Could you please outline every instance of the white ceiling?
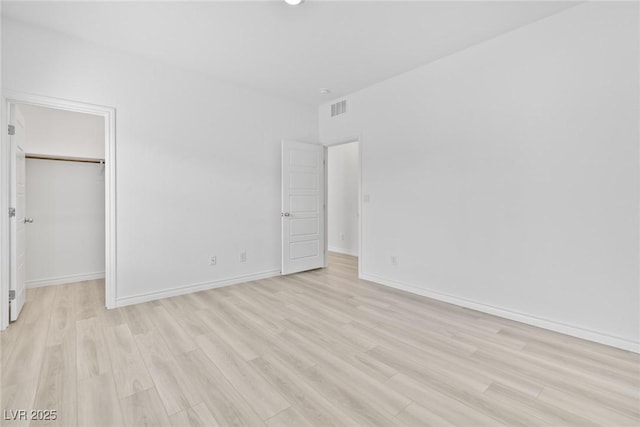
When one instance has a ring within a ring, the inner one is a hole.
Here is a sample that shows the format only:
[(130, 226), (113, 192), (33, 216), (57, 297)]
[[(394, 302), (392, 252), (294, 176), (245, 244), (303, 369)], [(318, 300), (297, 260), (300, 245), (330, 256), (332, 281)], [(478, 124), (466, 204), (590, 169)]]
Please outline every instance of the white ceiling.
[[(229, 81), (309, 103), (316, 104), (349, 93), (563, 10), (576, 4), (567, 2), (479, 1), (463, 2), (405, 1), (335, 1), (307, 0), (302, 6), (292, 7), (281, 1), (233, 2), (48, 2), (3, 1), (2, 13), (4, 17), (76, 36), (106, 46), (205, 73)], [(331, 88), (332, 95), (319, 95), (319, 87)]]

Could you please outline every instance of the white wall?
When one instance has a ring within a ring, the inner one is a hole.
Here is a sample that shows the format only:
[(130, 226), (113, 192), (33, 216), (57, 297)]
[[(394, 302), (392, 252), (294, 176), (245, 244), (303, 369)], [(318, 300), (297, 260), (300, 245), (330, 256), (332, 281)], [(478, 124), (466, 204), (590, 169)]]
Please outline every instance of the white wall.
[[(163, 296), (169, 293), (197, 289), (196, 285), (208, 286), (280, 273), (280, 138), (317, 140), (317, 113), (315, 108), (220, 82), (206, 76), (109, 50), (71, 38), (14, 22), (3, 21), (3, 86), (11, 90), (107, 106), (116, 107), (117, 185), (117, 304), (125, 304)], [(217, 267), (209, 266), (209, 255), (217, 255)], [(247, 262), (239, 263), (240, 251), (247, 251)]]
[(27, 154), (35, 154), (104, 159), (105, 138), (104, 133), (104, 118), (100, 116), (29, 105), (24, 103), (20, 108), (28, 127), (24, 150)]
[[(640, 304), (638, 269), (639, 213), (639, 92), (638, 5), (634, 3), (588, 2), (348, 96), (348, 113), (331, 119), (328, 104), (319, 109), (322, 141), (363, 133), (363, 195), (370, 195), (370, 202), (363, 205), (363, 242), (361, 262), (365, 278), (568, 333), (638, 351), (640, 336)], [(391, 265), (390, 256), (397, 256), (398, 266)]]
[(328, 152), (328, 250), (358, 256), (358, 171), (359, 165), (358, 152), (358, 142), (346, 144), (329, 147)]
[(98, 164), (29, 159), (26, 163), (27, 196), (26, 200), (27, 216), (35, 220), (27, 226), (26, 257), (27, 286), (37, 286), (66, 283), (104, 276), (104, 227), (105, 223), (104, 196), (104, 166)]

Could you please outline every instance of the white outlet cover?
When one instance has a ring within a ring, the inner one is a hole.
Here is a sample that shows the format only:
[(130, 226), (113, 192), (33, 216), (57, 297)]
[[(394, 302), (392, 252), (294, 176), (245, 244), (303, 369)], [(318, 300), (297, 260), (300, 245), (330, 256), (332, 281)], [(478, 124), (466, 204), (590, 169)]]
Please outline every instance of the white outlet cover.
[(365, 194), (363, 197), (363, 201), (366, 203), (370, 202), (370, 196), (369, 194)]

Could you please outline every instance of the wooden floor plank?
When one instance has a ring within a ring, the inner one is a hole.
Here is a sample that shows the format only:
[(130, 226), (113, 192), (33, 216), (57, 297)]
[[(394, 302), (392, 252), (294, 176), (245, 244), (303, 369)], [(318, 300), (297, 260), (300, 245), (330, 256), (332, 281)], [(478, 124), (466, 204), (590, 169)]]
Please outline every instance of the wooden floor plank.
[(166, 342), (170, 344), (169, 348), (174, 355), (191, 351), (197, 348), (194, 342), (182, 327), (174, 319), (169, 313), (164, 306), (160, 305), (149, 309), (149, 318), (154, 325), (156, 330)]
[(228, 380), (211, 360), (205, 354), (201, 349), (177, 356), (177, 361), (184, 376), (194, 390), (204, 402), (215, 420), (215, 424), (222, 426), (262, 426), (263, 422), (251, 405)]
[(387, 383), (390, 387), (422, 406), (437, 416), (446, 420), (450, 423), (461, 426), (465, 425), (484, 426), (507, 425), (483, 413), (481, 409), (470, 406), (435, 389), (417, 381), (402, 373), (399, 373), (390, 379)]
[(32, 323), (26, 323), (22, 325), (19, 336), (15, 340), (13, 349), (3, 364), (2, 375), (2, 386), (8, 386), (24, 382), (39, 376), (42, 363), (45, 356), (45, 346), (48, 330), (48, 321), (42, 324)]
[(290, 406), (289, 402), (273, 387), (244, 359), (222, 340), (213, 334), (198, 336), (197, 341), (199, 346), (225, 376), (253, 407), (258, 415), (264, 420), (270, 418), (282, 410)]
[(150, 388), (145, 390), (139, 391), (121, 399), (120, 403), (124, 420), (124, 425), (128, 427), (151, 426), (164, 427), (168, 427), (172, 425), (166, 413), (155, 388)]
[(102, 427), (121, 426), (124, 422), (112, 374), (108, 373), (106, 374), (92, 376), (78, 381), (78, 401), (77, 405), (78, 411), (78, 426), (89, 426)]
[(59, 287), (50, 286), (48, 287), (44, 287), (31, 289), (27, 289), (28, 298), (20, 315), (21, 321), (28, 324), (40, 324), (48, 327), (54, 305), (54, 301)]
[(76, 322), (77, 370), (78, 379), (81, 380), (89, 377), (102, 375), (111, 371), (111, 365), (105, 340), (102, 325), (97, 316), (81, 320)]
[(191, 408), (187, 409), (177, 413), (170, 417), (170, 425), (176, 427), (225, 427), (226, 425), (218, 423), (205, 403), (201, 403)]
[(455, 427), (455, 424), (437, 415), (432, 411), (425, 408), (415, 403), (410, 403), (401, 413), (396, 416), (396, 418), (401, 425), (410, 426), (442, 426)]
[(0, 394), (0, 405), (3, 417), (2, 426), (18, 426), (23, 427), (29, 424), (28, 418), (22, 419), (18, 418), (16, 412), (22, 410), (29, 410), (34, 407), (34, 400), (39, 381), (37, 377), (31, 379), (17, 384), (9, 385), (2, 384), (2, 391)]
[(139, 304), (123, 307), (122, 309), (125, 322), (133, 335), (145, 334), (151, 332), (155, 329), (151, 321), (147, 315), (147, 304)]
[(299, 412), (293, 407), (289, 407), (275, 415), (266, 422), (267, 426), (272, 427), (310, 427), (314, 425), (309, 421)]
[(151, 333), (135, 336), (136, 342), (143, 359), (166, 411), (169, 416), (201, 402), (201, 399), (197, 395), (190, 384), (186, 381), (172, 353), (164, 341), (157, 332), (149, 332)]
[(47, 340), (47, 346), (62, 344), (66, 337), (70, 335), (75, 336), (76, 305), (76, 295), (77, 285), (74, 284), (60, 285), (53, 301), (53, 305), (49, 330)]
[(117, 326), (104, 328), (105, 335), (105, 339), (109, 352), (117, 391), (120, 398), (124, 398), (133, 394), (153, 387), (153, 383), (137, 347), (134, 338), (126, 324), (122, 324)]
[(293, 404), (302, 415), (314, 425), (327, 426), (357, 425), (357, 421), (350, 417), (347, 412), (343, 411), (328, 398), (323, 395), (301, 374), (305, 369), (288, 364), (276, 355), (268, 354), (250, 362), (287, 400)]
[(93, 280), (76, 283), (76, 318), (79, 320), (86, 319), (99, 316), (100, 312), (104, 311), (104, 297), (104, 280)]
[(62, 343), (46, 347), (46, 354), (39, 379), (37, 392), (33, 406), (34, 409), (50, 410), (55, 409), (58, 413), (54, 420), (32, 420), (31, 426), (47, 425), (72, 426), (76, 424), (77, 406), (77, 386), (76, 355), (75, 338), (70, 334)]

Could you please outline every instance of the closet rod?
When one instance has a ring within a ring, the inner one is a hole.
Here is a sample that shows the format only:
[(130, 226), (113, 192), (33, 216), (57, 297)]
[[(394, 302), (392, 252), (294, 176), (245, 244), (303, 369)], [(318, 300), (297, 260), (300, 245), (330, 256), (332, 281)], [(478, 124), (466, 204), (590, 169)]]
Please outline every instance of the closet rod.
[(24, 156), (28, 159), (54, 160), (57, 161), (66, 161), (77, 162), (88, 163), (105, 164), (103, 159), (85, 158), (62, 156), (39, 155), (33, 154), (27, 154)]

